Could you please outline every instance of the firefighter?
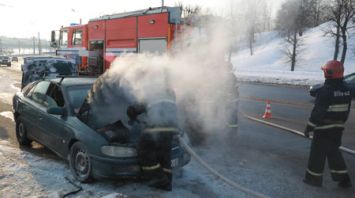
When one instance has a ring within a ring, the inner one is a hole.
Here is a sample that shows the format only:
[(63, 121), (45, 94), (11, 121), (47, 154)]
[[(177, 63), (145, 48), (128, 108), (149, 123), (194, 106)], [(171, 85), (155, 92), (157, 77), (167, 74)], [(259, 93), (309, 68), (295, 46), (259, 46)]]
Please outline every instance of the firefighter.
[(310, 185), (320, 187), (322, 186), (322, 178), (325, 161), (327, 159), (333, 181), (339, 182), (338, 187), (348, 188), (352, 186), (348, 172), (342, 154), (339, 149), (341, 142), (342, 133), (344, 129), (344, 124), (348, 118), (350, 110), (351, 100), (350, 92), (343, 80), (343, 76), (344, 68), (341, 62), (334, 60), (328, 62), (321, 68), (324, 73), (325, 81), (324, 85), (320, 90), (316, 97), (315, 104), (303, 135), (309, 137), (309, 132), (313, 132), (313, 138), (308, 163), (308, 167), (305, 174), (304, 182)]
[[(174, 134), (172, 130), (174, 128), (151, 126), (147, 126), (143, 131), (138, 141), (137, 149), (138, 159), (144, 178), (149, 180), (149, 186), (168, 191), (172, 191), (172, 178), (171, 155), (172, 143)], [(145, 113), (150, 114), (146, 110), (150, 108), (143, 105), (136, 105), (128, 107), (127, 113), (129, 117), (131, 122), (139, 121), (137, 118), (140, 114)]]

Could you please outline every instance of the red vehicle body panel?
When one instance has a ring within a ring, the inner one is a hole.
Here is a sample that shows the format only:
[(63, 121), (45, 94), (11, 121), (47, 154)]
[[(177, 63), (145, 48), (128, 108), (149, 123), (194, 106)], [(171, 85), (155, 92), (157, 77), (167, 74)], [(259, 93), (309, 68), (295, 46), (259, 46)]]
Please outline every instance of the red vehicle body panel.
[(168, 17), (168, 13), (164, 13), (162, 14), (154, 14), (146, 16), (142, 16), (138, 17), (138, 37), (141, 38), (157, 38), (166, 37), (168, 36), (169, 26)]
[(100, 21), (96, 21), (88, 23), (88, 36), (90, 39), (91, 40), (104, 40), (105, 38), (106, 25), (104, 20)]
[[(101, 18), (90, 20), (86, 25), (76, 25), (63, 28), (61, 30), (68, 30), (68, 43), (66, 48), (57, 49), (57, 54), (63, 55), (69, 58), (76, 60), (79, 71), (88, 71), (91, 62), (90, 56), (97, 55), (99, 53), (103, 58), (103, 62), (100, 62), (103, 68), (100, 73), (104, 72), (116, 58), (125, 53), (139, 53), (140, 44), (140, 40), (151, 40), (158, 39), (166, 41), (166, 49), (170, 48), (176, 33), (180, 25), (172, 24), (169, 20), (170, 14), (169, 9), (156, 8), (143, 11), (138, 11), (107, 16), (99, 17)], [(73, 37), (77, 31), (81, 31), (82, 33), (81, 43), (75, 45)]]

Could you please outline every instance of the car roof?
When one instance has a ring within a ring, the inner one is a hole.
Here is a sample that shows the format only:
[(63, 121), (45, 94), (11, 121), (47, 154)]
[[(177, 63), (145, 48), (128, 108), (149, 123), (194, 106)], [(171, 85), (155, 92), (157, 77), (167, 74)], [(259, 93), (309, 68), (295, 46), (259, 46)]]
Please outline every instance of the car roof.
[(63, 86), (68, 87), (72, 86), (83, 85), (93, 85), (97, 78), (93, 77), (64, 77), (63, 81), (62, 78), (58, 78), (50, 79), (49, 81), (56, 83), (60, 83), (62, 87)]

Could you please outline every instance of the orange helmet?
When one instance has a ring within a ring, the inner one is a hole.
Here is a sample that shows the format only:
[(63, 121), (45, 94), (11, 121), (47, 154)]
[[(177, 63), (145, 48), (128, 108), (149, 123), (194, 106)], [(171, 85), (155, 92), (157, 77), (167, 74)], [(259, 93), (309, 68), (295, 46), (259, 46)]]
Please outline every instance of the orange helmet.
[(324, 77), (327, 79), (336, 79), (343, 78), (344, 68), (343, 63), (340, 62), (336, 60), (331, 60), (333, 61), (329, 61), (323, 66), (320, 68), (322, 69), (324, 73)]

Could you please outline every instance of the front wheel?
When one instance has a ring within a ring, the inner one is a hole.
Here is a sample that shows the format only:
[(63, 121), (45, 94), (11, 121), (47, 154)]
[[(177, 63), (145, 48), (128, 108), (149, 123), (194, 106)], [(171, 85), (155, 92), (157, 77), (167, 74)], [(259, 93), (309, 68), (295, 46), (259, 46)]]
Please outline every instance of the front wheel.
[(83, 183), (87, 183), (92, 181), (93, 180), (92, 175), (92, 167), (91, 160), (85, 147), (82, 143), (78, 142), (77, 142), (72, 145), (72, 146), (70, 150), (69, 162), (70, 168), (75, 178), (79, 181)]
[(27, 146), (31, 145), (31, 140), (27, 137), (27, 133), (25, 125), (20, 119), (17, 119), (16, 122), (16, 137), (19, 144), (19, 145), (23, 146)]

